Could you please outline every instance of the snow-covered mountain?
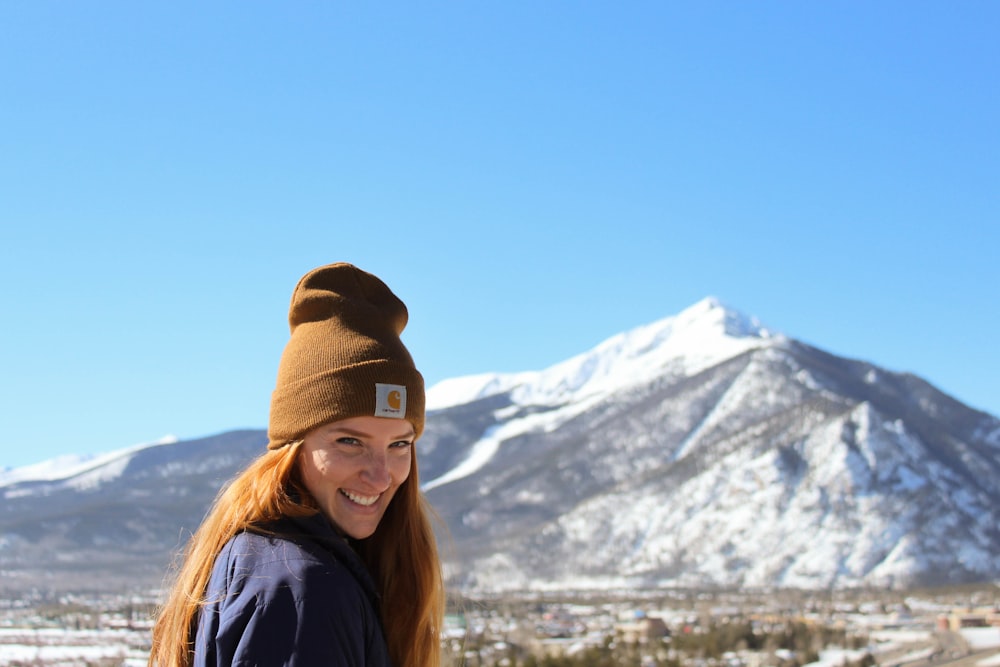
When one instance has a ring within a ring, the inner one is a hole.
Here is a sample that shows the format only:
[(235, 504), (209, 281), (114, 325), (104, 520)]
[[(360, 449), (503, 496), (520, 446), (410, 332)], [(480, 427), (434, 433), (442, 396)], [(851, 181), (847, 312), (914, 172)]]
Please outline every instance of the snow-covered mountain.
[[(1000, 421), (967, 408), (912, 375), (892, 373), (869, 364), (839, 358), (767, 330), (759, 323), (709, 298), (674, 316), (611, 338), (590, 351), (540, 372), (453, 379), (428, 391), (436, 428), (424, 444), (433, 454), (422, 470), (426, 490), (452, 531), (458, 557), (454, 577), (473, 589), (668, 585), (827, 586), (888, 585), (995, 578), (1000, 572)], [(434, 457), (437, 441), (448, 452)]]
[[(451, 582), (468, 590), (673, 586), (843, 587), (865, 585), (887, 586), (1000, 578), (1000, 420), (960, 404), (915, 376), (890, 372), (867, 363), (840, 358), (775, 333), (711, 298), (673, 316), (613, 337), (589, 351), (540, 371), (449, 379), (429, 389), (427, 429), (418, 446), (422, 486), (449, 528), (442, 538)], [(155, 581), (178, 544), (194, 529), (221, 484), (264, 448), (264, 431), (241, 431), (203, 439), (127, 450), (73, 475), (40, 479), (12, 473), (0, 478), (0, 565), (6, 584), (44, 581), (61, 586), (79, 582), (88, 567), (93, 581)]]
[(264, 430), (236, 431), (197, 440), (175, 442), (169, 439), (148, 445), (119, 450), (94, 459), (66, 460), (7, 471), (0, 483), (0, 592), (34, 589), (110, 591), (158, 586), (176, 551), (197, 526), (221, 485), (267, 445)]
[(530, 415), (514, 419), (504, 419), (502, 428), (491, 431), (488, 437), (480, 439), (472, 455), (459, 466), (448, 471), (444, 477), (425, 482), (425, 491), (473, 472), (495, 452), (499, 443), (526, 432), (553, 431), (566, 421), (587, 411), (621, 392), (667, 378), (692, 376), (725, 360), (783, 338), (772, 334), (757, 322), (725, 308), (715, 298), (708, 298), (672, 317), (612, 337), (591, 350), (542, 371), (507, 374), (483, 374), (445, 380), (430, 388), (427, 399), (428, 410), (440, 411), (490, 396), (507, 395), (512, 405), (506, 411), (512, 415), (525, 407)]
[(56, 484), (63, 482), (74, 487), (88, 486), (107, 481), (121, 474), (133, 454), (153, 446), (174, 443), (178, 440), (172, 436), (166, 436), (155, 442), (140, 444), (99, 455), (70, 455), (62, 456), (39, 463), (11, 469), (0, 470), (0, 488), (20, 482), (48, 482)]

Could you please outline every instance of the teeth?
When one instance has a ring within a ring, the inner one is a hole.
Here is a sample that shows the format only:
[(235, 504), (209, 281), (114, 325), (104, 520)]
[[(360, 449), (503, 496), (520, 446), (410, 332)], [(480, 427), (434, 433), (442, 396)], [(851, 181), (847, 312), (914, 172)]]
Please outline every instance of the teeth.
[(369, 506), (375, 503), (379, 497), (378, 495), (372, 496), (367, 496), (359, 495), (342, 489), (342, 493), (355, 503), (364, 506)]

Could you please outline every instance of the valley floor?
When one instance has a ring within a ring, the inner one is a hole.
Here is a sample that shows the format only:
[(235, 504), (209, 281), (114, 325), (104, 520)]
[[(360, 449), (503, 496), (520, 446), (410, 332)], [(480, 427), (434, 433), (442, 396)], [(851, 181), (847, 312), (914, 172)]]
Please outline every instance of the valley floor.
[[(922, 667), (1000, 667), (1000, 592), (994, 587), (901, 593), (806, 593), (776, 592), (762, 593), (658, 591), (574, 594), (535, 594), (490, 598), (454, 598), (448, 618), (445, 646), (447, 665), (473, 667), (596, 664), (633, 665), (637, 667), (841, 667), (845, 666)], [(107, 596), (56, 596), (0, 600), (0, 667), (138, 667), (147, 663), (151, 617), (156, 601), (153, 595)]]

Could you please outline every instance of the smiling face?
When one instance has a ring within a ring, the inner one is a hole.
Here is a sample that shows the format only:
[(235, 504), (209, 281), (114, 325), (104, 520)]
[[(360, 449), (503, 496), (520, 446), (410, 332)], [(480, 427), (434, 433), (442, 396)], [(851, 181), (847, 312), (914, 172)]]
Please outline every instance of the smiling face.
[(365, 539), (373, 534), (397, 490), (409, 475), (415, 431), (408, 421), (369, 416), (351, 418), (319, 426), (305, 435), (300, 454), (300, 465), (304, 483), (326, 516), (347, 535), (356, 539)]

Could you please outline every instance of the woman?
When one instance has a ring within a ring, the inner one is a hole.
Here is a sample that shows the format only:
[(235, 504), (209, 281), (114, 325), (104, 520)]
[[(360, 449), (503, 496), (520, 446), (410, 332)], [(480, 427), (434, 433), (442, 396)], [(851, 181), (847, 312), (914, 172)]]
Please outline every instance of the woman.
[(282, 355), (270, 412), (268, 449), (225, 488), (188, 544), (175, 584), (155, 623), (150, 666), (235, 665), (439, 667), (439, 635), (443, 619), (444, 596), (440, 564), (427, 506), (419, 489), (415, 443), (424, 428), (424, 382), (399, 336), (407, 322), (407, 308), (380, 279), (349, 264), (334, 264), (313, 270), (302, 278), (293, 292), (289, 317), (291, 337)]

